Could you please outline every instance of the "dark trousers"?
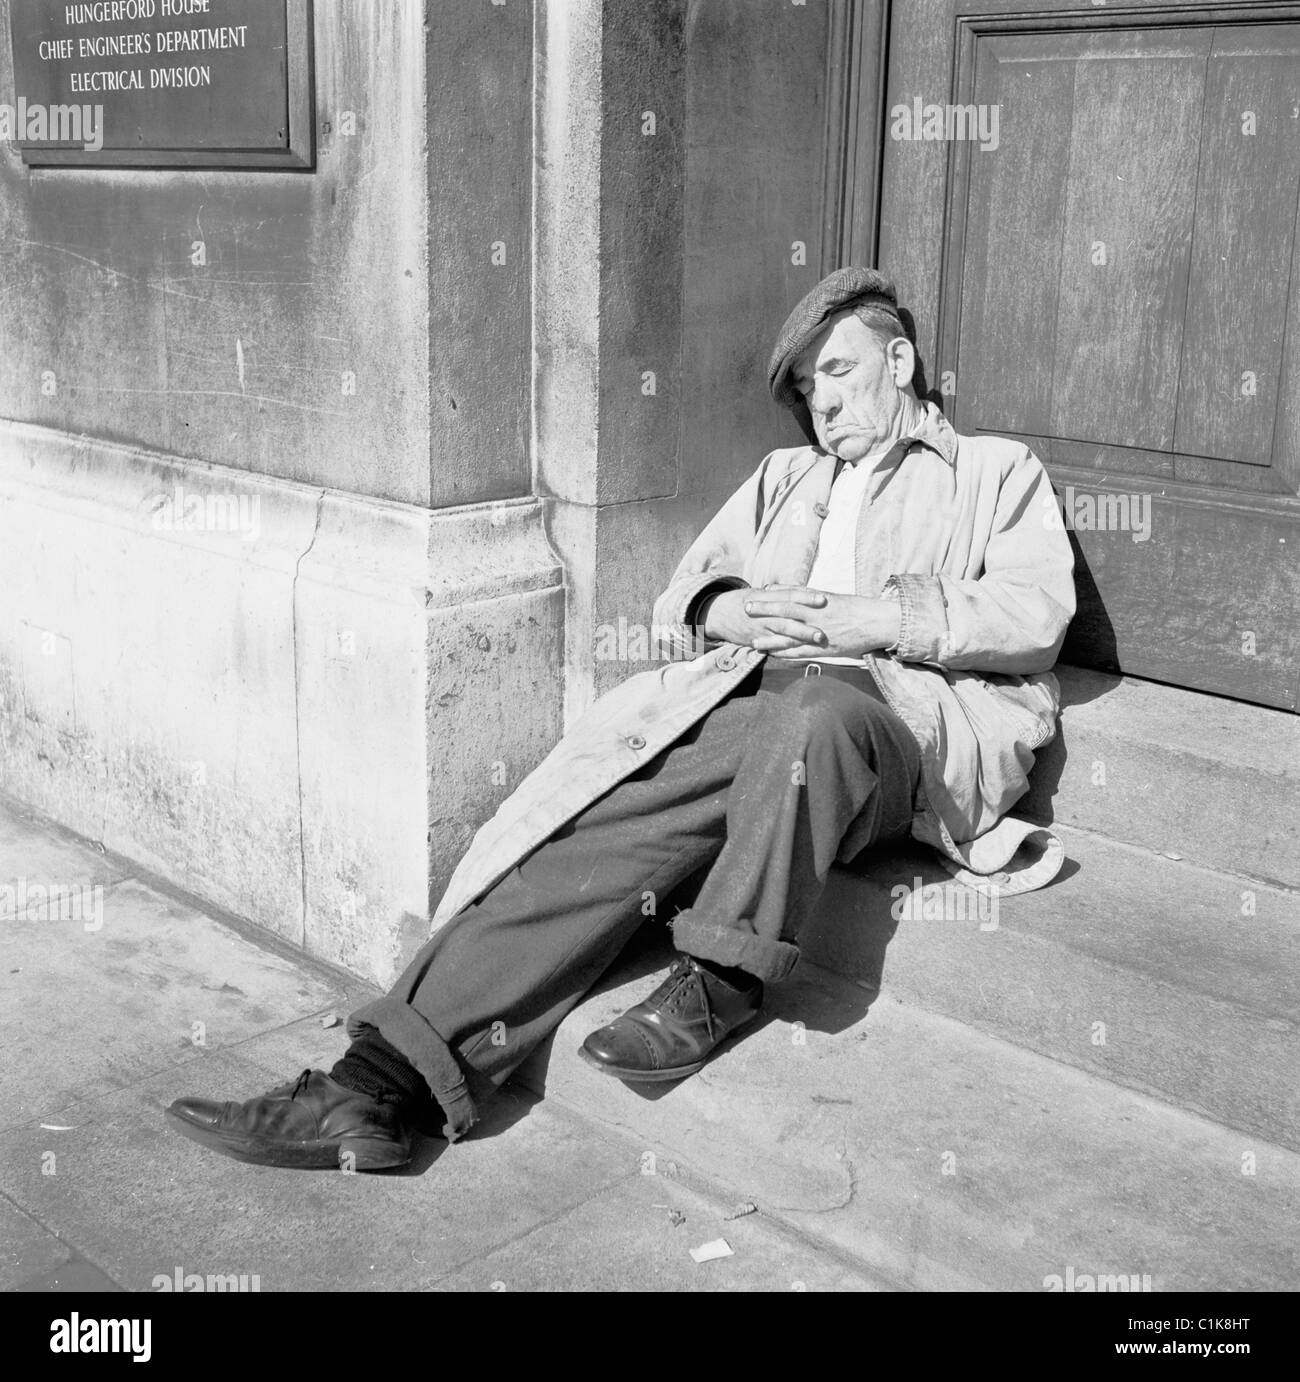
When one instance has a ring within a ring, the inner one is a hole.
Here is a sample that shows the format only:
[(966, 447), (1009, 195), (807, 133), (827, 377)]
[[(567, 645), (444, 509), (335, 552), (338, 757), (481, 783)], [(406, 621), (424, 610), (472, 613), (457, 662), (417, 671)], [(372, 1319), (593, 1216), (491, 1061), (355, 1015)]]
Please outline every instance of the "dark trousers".
[[(919, 769), (916, 740), (883, 701), (866, 669), (819, 676), (765, 663), (691, 731), (568, 823), (427, 943), (385, 997), (355, 1012), (348, 1028), (374, 1027), (420, 1071), (448, 1118), (447, 1136), (457, 1137), (475, 1121), (474, 1101), (499, 1084), (593, 987), (640, 925), (670, 924), (678, 950), (770, 980), (781, 980), (796, 963), (798, 930), (815, 905), (849, 826), (874, 841), (908, 833)], [(708, 869), (691, 909), (669, 918), (660, 908), (672, 889)]]

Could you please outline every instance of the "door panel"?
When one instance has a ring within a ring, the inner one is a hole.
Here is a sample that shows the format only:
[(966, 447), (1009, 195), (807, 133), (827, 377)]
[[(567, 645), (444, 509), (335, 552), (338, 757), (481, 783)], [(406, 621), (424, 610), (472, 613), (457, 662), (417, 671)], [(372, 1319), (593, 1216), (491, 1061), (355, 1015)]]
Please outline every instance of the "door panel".
[[(1164, 34), (1044, 37), (1038, 42), (1060, 50), (1052, 60), (1067, 64), (1076, 82), (1065, 172), (1056, 329), (1054, 337), (1050, 436), (1155, 452), (1152, 469), (1163, 474), (1172, 445), (1196, 183), (1199, 102), (1209, 35), (1192, 36), (1171, 45)], [(969, 241), (966, 273), (977, 273), (986, 253), (1005, 254), (1003, 247)]]
[(997, 144), (886, 139), (882, 169), (880, 259), (916, 318), (930, 377), (951, 384), (945, 404), (959, 430), (1017, 436), (1031, 444), (1054, 476), (1079, 560), (1080, 609), (1063, 654), (1069, 660), (1296, 709), (1300, 652), (1300, 489), (1297, 205), (1300, 198), (1300, 5), (1109, 6), (1089, 11), (1051, 0), (1032, 5), (964, 0), (917, 0), (893, 6), (886, 108), (921, 102), (994, 107), (1000, 114)]
[[(1179, 464), (1179, 478), (1212, 479), (1214, 471), (1190, 463), (1192, 458), (1219, 458), (1241, 464), (1269, 467), (1275, 455), (1284, 473), (1278, 488), (1296, 492), (1295, 456), (1278, 456), (1274, 446), (1278, 381), (1296, 232), (1297, 197), (1300, 181), (1300, 24), (1215, 30), (1215, 49), (1208, 67), (1200, 149), (1200, 181), (1187, 315), (1194, 328), (1184, 337), (1176, 451), (1187, 454), (1189, 464)], [(1253, 365), (1258, 393), (1246, 399), (1241, 392), (1241, 373)], [(1254, 117), (1254, 135), (1242, 133), (1246, 113)]]

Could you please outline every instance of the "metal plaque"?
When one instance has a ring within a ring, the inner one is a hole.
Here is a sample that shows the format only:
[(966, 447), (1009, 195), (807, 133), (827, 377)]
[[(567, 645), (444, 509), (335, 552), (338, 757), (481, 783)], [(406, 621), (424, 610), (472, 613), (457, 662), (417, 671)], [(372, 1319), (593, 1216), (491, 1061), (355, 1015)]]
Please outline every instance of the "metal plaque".
[(313, 158), (310, 0), (10, 0), (14, 93), (0, 93), (0, 137), (17, 142), (27, 163), (34, 165), (165, 167), (307, 168)]

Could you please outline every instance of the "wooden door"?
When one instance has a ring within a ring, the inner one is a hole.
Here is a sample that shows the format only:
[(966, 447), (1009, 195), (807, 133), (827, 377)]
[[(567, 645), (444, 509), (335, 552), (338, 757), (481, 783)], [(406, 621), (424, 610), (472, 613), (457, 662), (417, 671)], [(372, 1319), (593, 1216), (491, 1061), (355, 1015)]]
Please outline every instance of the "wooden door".
[[(1064, 522), (1076, 544), (1080, 606), (1062, 658), (1294, 710), (1300, 685), (1300, 4), (1080, 5), (1077, 0), (896, 0), (892, 8), (884, 105), (878, 259), (914, 312), (930, 373), (958, 430), (1021, 437), (1047, 463), (1062, 502), (1045, 520)], [(871, 242), (869, 227), (857, 227), (844, 257), (859, 257)]]

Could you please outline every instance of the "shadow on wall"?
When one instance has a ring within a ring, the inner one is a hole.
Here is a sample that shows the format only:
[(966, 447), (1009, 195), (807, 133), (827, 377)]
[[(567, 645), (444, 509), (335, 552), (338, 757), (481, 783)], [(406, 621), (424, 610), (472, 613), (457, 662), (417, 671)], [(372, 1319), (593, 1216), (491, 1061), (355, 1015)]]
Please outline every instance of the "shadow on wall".
[[(1055, 820), (1054, 803), (1068, 758), (1069, 708), (1098, 699), (1119, 685), (1118, 654), (1115, 631), (1076, 533), (1069, 534), (1075, 558), (1075, 577), (1078, 611), (1066, 635), (1057, 672), (1061, 685), (1061, 713), (1055, 738), (1040, 750), (1030, 774), (1029, 789), (1013, 809), (1017, 815), (1048, 825)], [(1068, 676), (1070, 666), (1088, 667), (1110, 675), (1077, 679)]]
[(1115, 631), (1076, 531), (1069, 531), (1068, 535), (1074, 555), (1077, 610), (1067, 632), (1060, 660), (1065, 663), (1117, 674), (1121, 671)]

